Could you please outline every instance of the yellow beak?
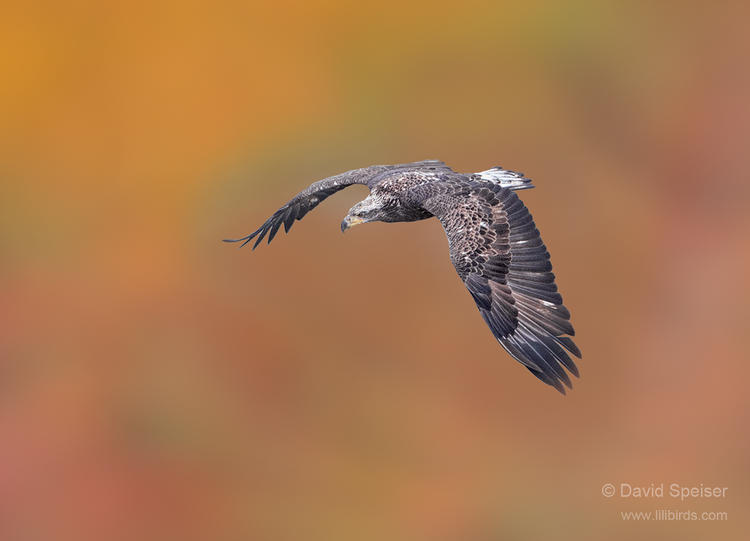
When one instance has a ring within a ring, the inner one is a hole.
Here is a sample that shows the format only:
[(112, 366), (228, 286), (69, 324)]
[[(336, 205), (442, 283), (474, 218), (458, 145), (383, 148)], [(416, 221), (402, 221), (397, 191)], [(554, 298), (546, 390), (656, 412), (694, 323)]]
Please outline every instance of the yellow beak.
[(341, 223), (341, 229), (343, 233), (348, 229), (354, 226), (365, 222), (366, 220), (360, 217), (352, 216), (347, 215)]

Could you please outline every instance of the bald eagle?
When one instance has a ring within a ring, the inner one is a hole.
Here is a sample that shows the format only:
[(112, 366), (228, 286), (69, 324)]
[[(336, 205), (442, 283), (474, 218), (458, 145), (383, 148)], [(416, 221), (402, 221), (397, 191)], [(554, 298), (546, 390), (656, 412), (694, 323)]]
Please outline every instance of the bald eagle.
[(341, 224), (342, 231), (359, 224), (375, 221), (392, 222), (410, 222), (435, 217), (441, 222), (449, 242), (450, 258), (459, 276), (473, 298), (485, 322), (504, 349), (538, 378), (564, 394), (571, 381), (565, 369), (577, 377), (578, 370), (568, 353), (580, 358), (581, 352), (570, 337), (574, 335), (569, 312), (564, 305), (555, 283), (549, 254), (529, 212), (515, 192), (534, 187), (523, 174), (497, 167), (473, 174), (457, 173), (440, 161), (428, 160), (406, 164), (372, 166), (350, 171), (315, 182), (279, 209), (256, 231), (240, 239), (227, 239), (226, 242), (242, 242), (241, 247), (256, 238), (253, 249), (267, 236), (269, 244), (283, 224), (287, 233), (294, 223), (332, 194), (353, 184), (367, 185), (370, 195), (352, 207)]

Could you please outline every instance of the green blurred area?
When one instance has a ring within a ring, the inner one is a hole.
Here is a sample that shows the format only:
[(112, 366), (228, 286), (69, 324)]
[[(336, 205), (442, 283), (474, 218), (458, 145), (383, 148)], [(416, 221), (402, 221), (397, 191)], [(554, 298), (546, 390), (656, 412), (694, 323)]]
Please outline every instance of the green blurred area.
[[(323, 2), (26, 3), (8, 7), (0, 23), (0, 232), (0, 539), (474, 540), (481, 539), (742, 539), (748, 530), (750, 402), (747, 396), (748, 202), (746, 150), (750, 129), (747, 5), (742, 3), (492, 2), (385, 2), (373, 7), (331, 0)], [(252, 253), (218, 241), (252, 231), (283, 203), (314, 180), (360, 166), (438, 158), (460, 171), (481, 171), (496, 164), (528, 174), (538, 188), (521, 194), (545, 239), (584, 354), (580, 379), (566, 398), (538, 382), (496, 344), (453, 270), (439, 223), (371, 224), (342, 237), (337, 224), (365, 189), (353, 187), (324, 202), (288, 235)], [(729, 486), (726, 500), (604, 499), (603, 483)], [(660, 509), (728, 512), (729, 521), (622, 521), (620, 511)]]

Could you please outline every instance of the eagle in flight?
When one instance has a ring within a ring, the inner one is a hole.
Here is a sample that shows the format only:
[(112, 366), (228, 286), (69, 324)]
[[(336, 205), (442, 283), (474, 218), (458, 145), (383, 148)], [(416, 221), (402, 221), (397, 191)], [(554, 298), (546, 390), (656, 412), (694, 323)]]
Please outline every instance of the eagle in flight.
[(374, 166), (353, 170), (315, 182), (274, 213), (259, 229), (245, 237), (225, 241), (247, 243), (256, 238), (253, 249), (267, 236), (269, 244), (283, 224), (287, 233), (296, 220), (300, 220), (327, 197), (353, 184), (365, 184), (370, 190), (369, 196), (351, 208), (341, 224), (342, 232), (355, 225), (373, 221), (408, 222), (436, 217), (441, 223), (449, 241), (450, 259), (492, 333), (506, 351), (538, 378), (563, 393), (572, 384), (566, 370), (578, 377), (578, 370), (568, 353), (580, 358), (580, 351), (571, 338), (574, 334), (569, 312), (557, 290), (548, 252), (529, 212), (515, 192), (533, 187), (530, 180), (519, 173), (497, 167), (471, 174), (455, 172), (441, 161), (428, 160), (406, 164)]

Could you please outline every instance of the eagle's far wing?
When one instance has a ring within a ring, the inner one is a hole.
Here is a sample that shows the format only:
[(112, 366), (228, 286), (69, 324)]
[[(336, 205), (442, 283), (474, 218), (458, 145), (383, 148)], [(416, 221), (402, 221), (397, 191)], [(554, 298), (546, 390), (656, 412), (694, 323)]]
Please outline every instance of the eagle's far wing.
[(372, 166), (366, 168), (353, 170), (317, 181), (301, 192), (279, 209), (254, 232), (244, 237), (237, 239), (226, 239), (225, 242), (242, 242), (241, 247), (257, 237), (253, 246), (254, 250), (268, 233), (268, 244), (272, 241), (283, 222), (287, 234), (291, 228), (295, 220), (301, 220), (307, 213), (332, 194), (354, 184), (362, 184), (367, 185), (369, 180), (383, 172), (383, 166)]
[(529, 369), (537, 378), (565, 393), (563, 384), (572, 387), (564, 367), (577, 377), (578, 371), (568, 352), (580, 358), (580, 352), (568, 335), (574, 335), (569, 314), (556, 287), (548, 252), (528, 210), (512, 190), (489, 182), (436, 182), (415, 189), (409, 197), (440, 219), (449, 240), (451, 261), (474, 299), (481, 314), (496, 338), (509, 354)]
[(287, 234), (296, 220), (301, 220), (307, 213), (332, 194), (354, 184), (360, 184), (367, 185), (370, 189), (384, 174), (390, 174), (398, 170), (412, 170), (451, 171), (443, 162), (436, 160), (425, 160), (418, 162), (390, 165), (375, 165), (364, 168), (352, 170), (316, 182), (298, 194), (272, 215), (262, 226), (252, 233), (239, 239), (225, 239), (224, 242), (242, 242), (241, 248), (255, 238), (253, 251), (268, 233), (268, 244), (273, 240), (283, 222)]

